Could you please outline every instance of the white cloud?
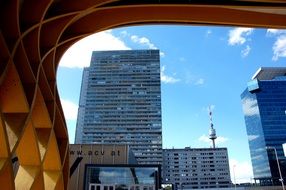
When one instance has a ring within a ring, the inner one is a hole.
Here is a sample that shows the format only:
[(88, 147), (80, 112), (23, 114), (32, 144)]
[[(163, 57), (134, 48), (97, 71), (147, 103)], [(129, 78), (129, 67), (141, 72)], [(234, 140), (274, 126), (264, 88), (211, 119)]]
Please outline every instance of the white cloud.
[[(132, 42), (137, 44), (141, 45), (150, 49), (159, 49), (146, 37), (142, 37), (135, 35), (131, 35), (130, 38)], [(165, 57), (165, 53), (161, 51), (160, 50), (160, 55), (161, 57)]]
[(212, 31), (211, 30), (207, 30), (206, 35), (206, 37), (209, 37), (212, 33)]
[(258, 138), (260, 136), (258, 135), (248, 135), (248, 141), (252, 141)]
[(286, 34), (286, 30), (276, 29), (267, 29), (267, 34), (269, 35), (273, 35)]
[[(187, 70), (185, 73), (184, 81), (186, 84), (195, 85), (202, 85), (206, 82), (205, 81), (204, 79), (197, 75), (197, 76), (192, 74), (191, 72)], [(181, 62), (182, 61), (186, 60), (183, 58), (182, 59), (180, 58)]]
[(149, 39), (145, 37), (140, 37), (136, 35), (133, 35), (129, 38), (131, 38), (132, 42), (140, 44), (146, 46), (151, 49), (159, 49), (152, 43), (151, 43)]
[(259, 155), (254, 156), (253, 155), (252, 160), (256, 160), (256, 161), (260, 160), (264, 160), (265, 158), (264, 159), (263, 154), (261, 154)]
[(111, 30), (107, 30), (109, 31), (105, 31), (91, 35), (79, 41), (70, 47), (63, 56), (60, 61), (60, 66), (64, 67), (73, 68), (81, 68), (89, 66), (91, 57), (92, 51), (107, 50), (126, 50), (130, 49), (123, 41), (116, 37), (112, 35)]
[(274, 61), (276, 61), (280, 58), (278, 57), (286, 57), (286, 35), (282, 35), (278, 37), (272, 48), (273, 52), (274, 56), (273, 54), (272, 60)]
[(161, 57), (165, 57), (165, 53), (161, 51), (160, 50), (160, 55)]
[(273, 61), (277, 61), (280, 57), (286, 57), (286, 30), (276, 29), (267, 29), (267, 36), (275, 36), (276, 38), (276, 40), (272, 48), (273, 52), (273, 56), (272, 59)]
[(78, 105), (74, 103), (71, 101), (63, 99), (61, 99), (61, 102), (63, 109), (65, 117), (68, 120), (76, 120), (77, 118), (78, 109)]
[(246, 48), (241, 51), (241, 55), (243, 58), (248, 56), (249, 53), (251, 49), (249, 45), (247, 45)]
[(250, 35), (253, 31), (253, 28), (244, 28), (238, 27), (236, 28), (235, 28), (229, 32), (229, 35), (228, 44), (233, 46), (234, 45), (241, 45), (245, 43), (246, 41), (246, 37)]
[[(234, 184), (234, 182), (239, 183), (243, 183), (252, 182), (253, 176), (252, 165), (248, 162), (246, 161), (240, 162), (234, 159), (230, 159), (229, 164), (232, 181)], [(235, 181), (234, 178), (234, 174), (235, 176)]]
[(197, 80), (195, 84), (196, 85), (203, 85), (204, 84), (204, 80), (205, 79), (201, 78)]
[(228, 138), (220, 136), (218, 136), (216, 140), (216, 144), (222, 144), (228, 141)]
[(180, 81), (181, 80), (170, 76), (167, 76), (165, 73), (165, 66), (162, 66), (161, 71), (161, 80), (163, 83), (167, 83), (168, 85), (168, 83), (172, 84)]
[(202, 142), (209, 143), (211, 142), (208, 136), (204, 134), (205, 135), (200, 136), (198, 140)]
[(249, 98), (244, 98), (242, 101), (243, 112), (246, 116), (250, 116), (257, 115), (259, 114), (259, 110), (257, 105), (257, 101), (255, 99)]
[[(212, 145), (212, 141), (208, 138), (210, 137), (204, 134), (201, 136), (200, 136), (198, 140), (202, 142), (209, 143), (211, 145)], [(216, 144), (222, 144), (228, 141), (228, 138), (220, 136), (218, 136), (216, 140), (215, 139)]]
[(129, 33), (126, 31), (121, 31), (120, 34), (123, 38), (124, 37), (129, 36)]

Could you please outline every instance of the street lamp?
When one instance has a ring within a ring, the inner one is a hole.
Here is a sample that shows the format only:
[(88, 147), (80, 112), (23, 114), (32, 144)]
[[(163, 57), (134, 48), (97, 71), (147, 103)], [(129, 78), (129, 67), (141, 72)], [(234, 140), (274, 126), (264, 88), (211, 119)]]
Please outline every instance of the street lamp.
[(236, 190), (236, 184), (235, 171), (235, 166), (237, 165), (233, 165), (233, 170), (234, 182), (234, 186), (235, 190)]
[(283, 190), (285, 190), (283, 179), (281, 171), (280, 166), (278, 159), (277, 152), (275, 147), (266, 147), (266, 149), (271, 150), (269, 149), (274, 149), (275, 154), (278, 167), (280, 177), (279, 181), (281, 182)]

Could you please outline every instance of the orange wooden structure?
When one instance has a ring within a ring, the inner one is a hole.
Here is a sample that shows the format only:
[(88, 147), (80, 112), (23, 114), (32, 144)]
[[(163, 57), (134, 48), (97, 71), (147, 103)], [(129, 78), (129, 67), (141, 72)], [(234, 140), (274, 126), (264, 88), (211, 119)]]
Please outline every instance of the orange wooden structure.
[(0, 117), (0, 189), (67, 189), (69, 175), (68, 140), (67, 129), (58, 93), (56, 82), (56, 70), (60, 59), (64, 52), (75, 42), (93, 33), (112, 28), (129, 25), (154, 24), (177, 24), (239, 26), (275, 28), (286, 28), (286, 0), (151, 0), (0, 0)]

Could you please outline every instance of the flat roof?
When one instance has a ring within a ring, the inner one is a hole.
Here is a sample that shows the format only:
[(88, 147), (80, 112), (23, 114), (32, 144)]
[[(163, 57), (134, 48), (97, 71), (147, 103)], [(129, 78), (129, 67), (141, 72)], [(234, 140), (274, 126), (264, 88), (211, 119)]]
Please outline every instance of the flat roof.
[(163, 151), (214, 151), (223, 150), (227, 150), (227, 149), (226, 147), (222, 147), (216, 148), (218, 147), (214, 148), (194, 148), (186, 147), (184, 148), (164, 148)]
[(259, 68), (257, 72), (253, 75), (252, 80), (256, 79), (261, 80), (271, 80), (277, 76), (286, 76), (286, 67), (262, 67), (260, 68)]

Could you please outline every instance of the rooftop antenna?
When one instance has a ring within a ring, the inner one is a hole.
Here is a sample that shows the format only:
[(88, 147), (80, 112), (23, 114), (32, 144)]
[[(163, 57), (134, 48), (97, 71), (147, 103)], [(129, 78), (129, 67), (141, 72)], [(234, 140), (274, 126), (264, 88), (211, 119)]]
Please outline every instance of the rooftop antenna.
[(212, 113), (211, 108), (209, 105), (209, 110), (210, 124), (209, 135), (209, 139), (212, 140), (213, 147), (211, 148), (215, 148), (215, 139), (217, 138), (215, 129), (213, 128)]

